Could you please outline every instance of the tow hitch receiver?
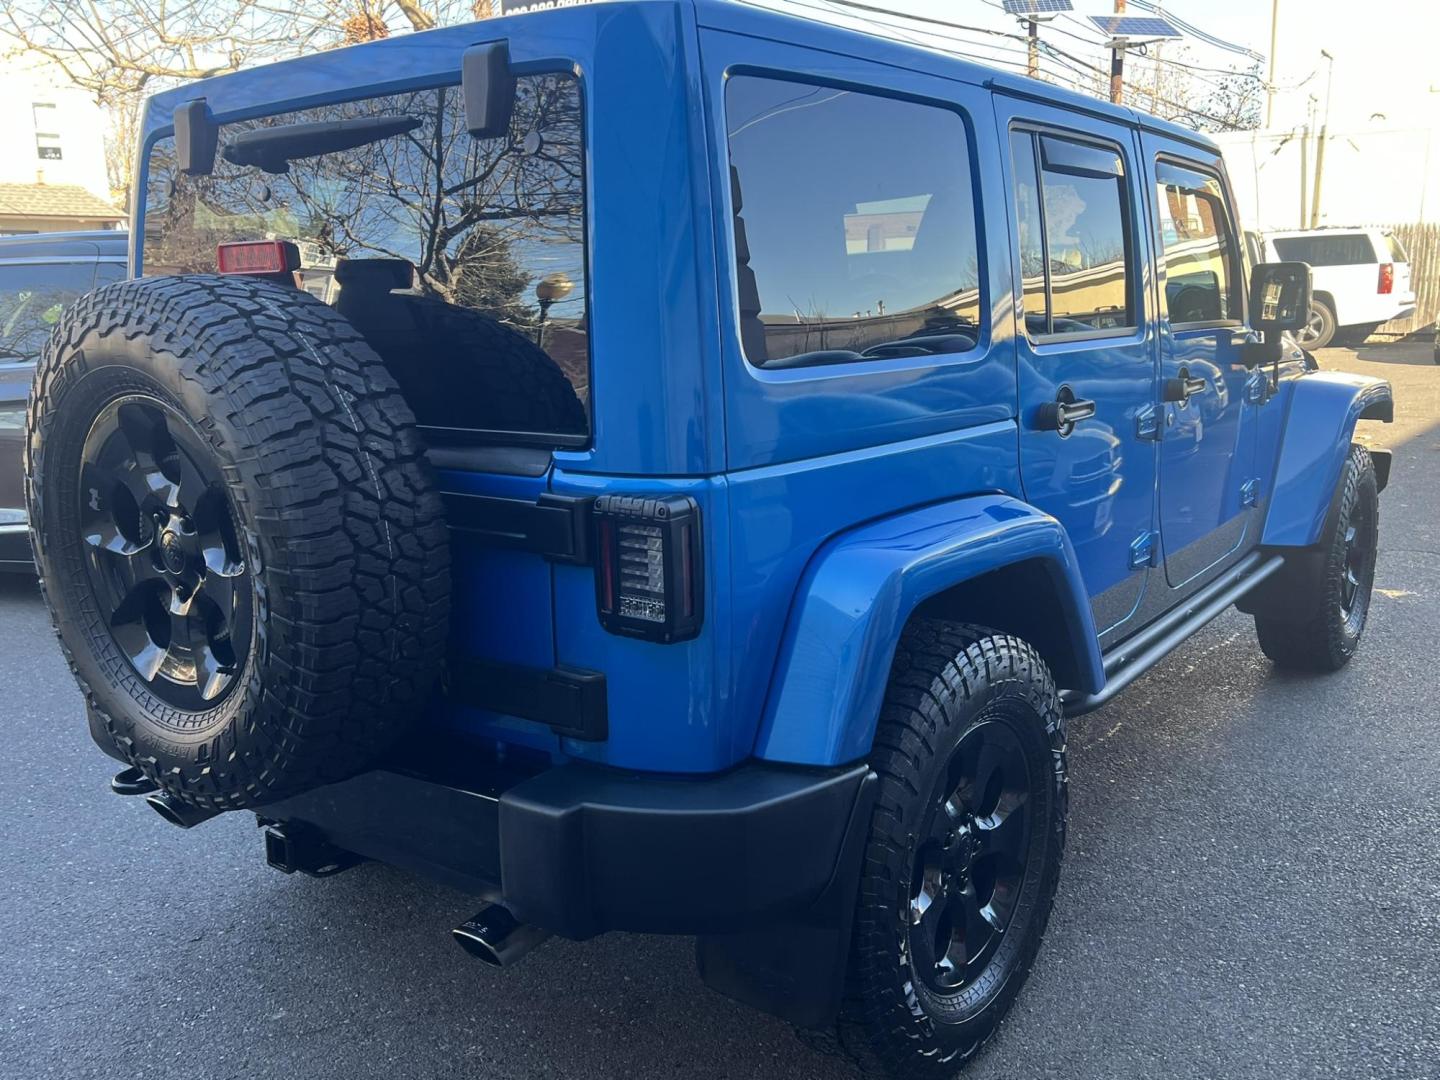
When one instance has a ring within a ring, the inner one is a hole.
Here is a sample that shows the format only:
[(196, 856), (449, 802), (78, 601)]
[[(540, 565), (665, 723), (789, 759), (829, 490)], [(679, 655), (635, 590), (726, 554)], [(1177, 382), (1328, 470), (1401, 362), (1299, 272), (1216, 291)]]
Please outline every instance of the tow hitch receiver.
[(366, 861), (363, 857), (332, 844), (317, 831), (294, 822), (283, 824), (267, 824), (264, 831), (266, 860), (271, 867), (288, 874), (298, 871), (310, 876), (320, 878), (332, 876)]

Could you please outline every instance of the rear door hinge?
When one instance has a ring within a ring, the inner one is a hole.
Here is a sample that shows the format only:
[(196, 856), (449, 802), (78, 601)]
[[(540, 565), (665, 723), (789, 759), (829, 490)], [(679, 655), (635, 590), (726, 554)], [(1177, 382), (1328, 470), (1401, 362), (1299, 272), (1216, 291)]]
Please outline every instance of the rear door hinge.
[(1156, 533), (1152, 531), (1147, 531), (1140, 534), (1131, 544), (1129, 565), (1131, 569), (1139, 569), (1144, 567), (1156, 565), (1158, 550), (1158, 538)]
[(1160, 438), (1159, 408), (1153, 403), (1144, 406), (1136, 412), (1136, 437), (1141, 440), (1154, 441)]
[(1260, 482), (1258, 478), (1247, 480), (1241, 487), (1241, 505), (1247, 507), (1254, 507), (1258, 505), (1259, 497)]

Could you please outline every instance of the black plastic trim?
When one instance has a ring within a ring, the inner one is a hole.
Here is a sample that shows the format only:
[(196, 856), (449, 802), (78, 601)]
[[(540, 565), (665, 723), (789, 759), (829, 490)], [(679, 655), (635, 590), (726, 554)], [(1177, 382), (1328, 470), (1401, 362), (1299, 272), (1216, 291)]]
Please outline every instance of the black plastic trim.
[(474, 472), (484, 472), (533, 477), (543, 476), (551, 467), (554, 458), (550, 451), (542, 448), (492, 445), (458, 446), (431, 446), (426, 449), (432, 468)]
[(867, 809), (858, 807), (871, 772), (864, 763), (832, 769), (809, 769), (753, 761), (719, 775), (681, 776), (626, 772), (577, 761), (552, 768), (449, 739), (381, 768), (260, 809), (265, 825), (304, 823), (315, 830), (310, 835), (347, 852), (393, 864), (506, 905), (518, 919), (578, 940), (611, 930), (685, 934), (741, 934), (792, 920), (836, 930), (847, 909), (829, 907), (853, 893), (859, 840), (868, 825)]
[(585, 565), (590, 564), (590, 514), (593, 498), (542, 493), (535, 501), (446, 491), (443, 496), (449, 528), (479, 537), (491, 546), (535, 552), (555, 561)]
[(608, 708), (605, 676), (597, 672), (561, 667), (550, 669), (536, 668), (471, 658), (452, 660), (450, 668), (450, 701), (547, 724), (560, 736), (589, 741), (603, 741), (608, 738)]
[(1103, 657), (1106, 681), (1100, 692), (1088, 694), (1072, 691), (1061, 694), (1066, 716), (1080, 715), (1102, 707), (1191, 636), (1280, 569), (1285, 561), (1283, 556), (1254, 551), (1212, 582), (1192, 595), (1161, 618), (1106, 652)]
[(504, 903), (520, 918), (569, 937), (583, 939), (608, 930), (685, 934), (741, 932), (809, 911), (834, 877), (855, 803), (869, 768), (864, 763), (833, 770), (812, 770), (754, 762), (718, 776), (674, 777), (627, 773), (576, 762), (549, 770), (508, 790), (499, 801), (500, 842)]

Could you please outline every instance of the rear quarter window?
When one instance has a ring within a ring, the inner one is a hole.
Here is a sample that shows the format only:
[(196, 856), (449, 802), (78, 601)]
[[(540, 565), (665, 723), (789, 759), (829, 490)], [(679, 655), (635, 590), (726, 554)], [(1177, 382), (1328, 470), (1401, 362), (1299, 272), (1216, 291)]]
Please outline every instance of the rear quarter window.
[(813, 84), (743, 75), (727, 80), (726, 111), (733, 200), (741, 341), (749, 362), (768, 368), (966, 352), (978, 344), (982, 312), (975, 202), (972, 189), (970, 139), (963, 117), (949, 109)]
[(1279, 257), (1285, 261), (1298, 261), (1307, 263), (1313, 267), (1372, 264), (1379, 261), (1369, 238), (1365, 233), (1337, 233), (1324, 235), (1296, 237), (1280, 237), (1273, 239), (1272, 243)]

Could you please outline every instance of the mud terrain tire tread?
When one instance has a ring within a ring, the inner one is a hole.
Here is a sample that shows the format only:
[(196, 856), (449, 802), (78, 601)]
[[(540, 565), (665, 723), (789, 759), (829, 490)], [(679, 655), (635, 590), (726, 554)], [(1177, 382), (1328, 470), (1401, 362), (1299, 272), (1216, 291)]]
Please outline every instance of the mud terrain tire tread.
[[(880, 780), (872, 826), (862, 866), (846, 994), (838, 1029), (841, 1044), (865, 1074), (934, 1080), (953, 1076), (990, 1036), (1010, 1007), (1034, 962), (1053, 904), (1063, 850), (1068, 803), (1064, 717), (1057, 688), (1043, 659), (1026, 641), (979, 626), (921, 619), (911, 621), (897, 647), (870, 761)], [(912, 1000), (896, 958), (896, 882), (909, 881), (913, 839), (935, 771), (946, 767), (944, 751), (988, 707), (1005, 696), (1018, 696), (1039, 718), (1048, 747), (1054, 811), (1034, 919), (1010, 977), (979, 1014), (945, 1037), (936, 1038), (937, 1024)]]
[(1288, 591), (1299, 600), (1312, 596), (1317, 601), (1298, 619), (1259, 614), (1254, 617), (1261, 650), (1278, 667), (1287, 670), (1324, 673), (1338, 671), (1355, 655), (1367, 620), (1374, 566), (1365, 585), (1364, 608), (1357, 629), (1351, 626), (1342, 605), (1342, 587), (1346, 555), (1345, 531), (1359, 504), (1366, 502), (1378, 535), (1379, 520), (1378, 486), (1372, 458), (1364, 447), (1353, 443), (1338, 482), (1335, 498), (1318, 551), (1301, 555), (1296, 561), (1296, 569), (1283, 579)]
[[(410, 411), (378, 356), (344, 318), (305, 292), (251, 279), (201, 275), (124, 281), (93, 292), (65, 311), (40, 361), (30, 401), (25, 459), (27, 495), (38, 564), (58, 637), (89, 705), (123, 757), (183, 802), (212, 811), (253, 807), (354, 774), (392, 743), (422, 708), (442, 669), (450, 602), (448, 537), (441, 504)], [(174, 709), (157, 699), (117, 649), (85, 581), (79, 530), (65, 503), (75, 500), (79, 477), (67, 478), (63, 447), (82, 439), (96, 412), (83, 407), (112, 383), (168, 399), (187, 418), (217, 457), (254, 572), (256, 639), (236, 687), (211, 712), (184, 714), (195, 737), (176, 737)]]

